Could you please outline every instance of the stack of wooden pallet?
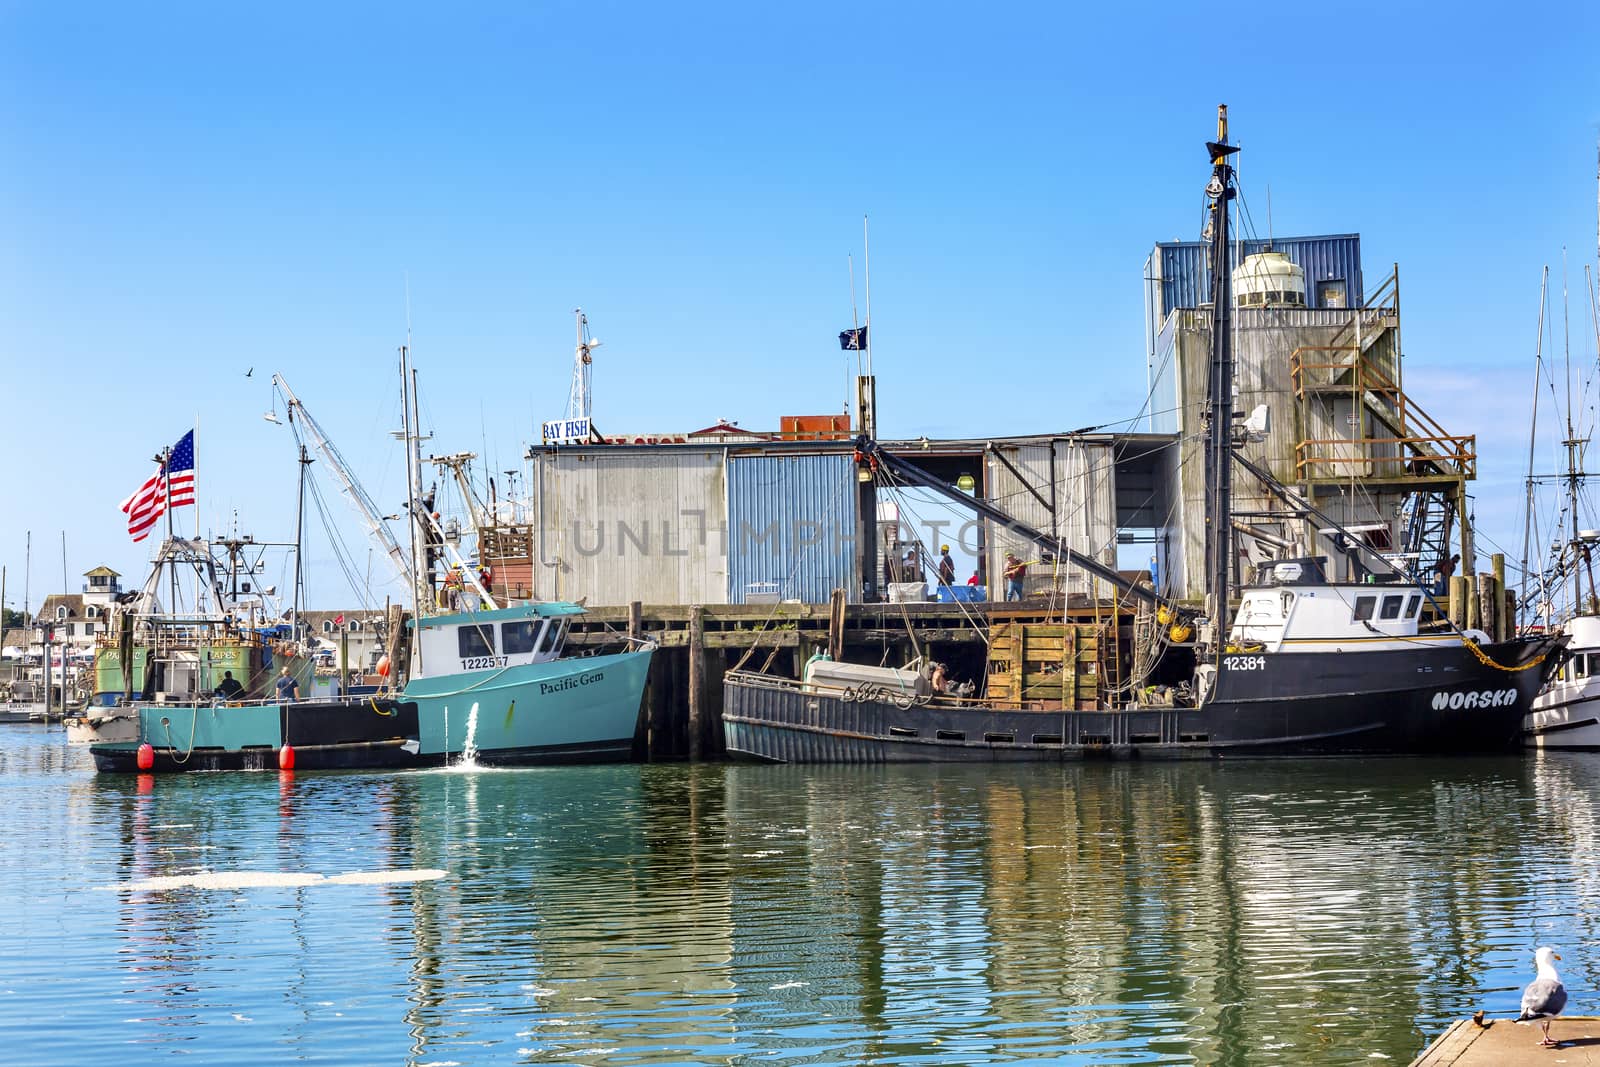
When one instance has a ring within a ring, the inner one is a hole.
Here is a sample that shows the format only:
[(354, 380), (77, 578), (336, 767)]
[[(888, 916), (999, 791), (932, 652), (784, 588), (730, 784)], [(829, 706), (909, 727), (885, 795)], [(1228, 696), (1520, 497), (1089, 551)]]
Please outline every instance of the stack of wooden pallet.
[(1100, 687), (1103, 675), (1102, 652), (1115, 653), (1104, 635), (1105, 627), (1097, 624), (994, 622), (991, 627), (987, 682), (988, 699), (1002, 706), (1043, 710), (1092, 710), (1100, 705)]

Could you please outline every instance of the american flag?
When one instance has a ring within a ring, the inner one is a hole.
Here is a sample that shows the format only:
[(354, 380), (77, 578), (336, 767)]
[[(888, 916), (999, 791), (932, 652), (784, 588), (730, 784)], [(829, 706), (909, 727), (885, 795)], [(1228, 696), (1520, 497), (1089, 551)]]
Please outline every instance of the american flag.
[(128, 515), (128, 532), (134, 542), (142, 541), (170, 504), (173, 508), (194, 504), (194, 434), (192, 430), (185, 434), (173, 448), (166, 463), (121, 505), (121, 510)]

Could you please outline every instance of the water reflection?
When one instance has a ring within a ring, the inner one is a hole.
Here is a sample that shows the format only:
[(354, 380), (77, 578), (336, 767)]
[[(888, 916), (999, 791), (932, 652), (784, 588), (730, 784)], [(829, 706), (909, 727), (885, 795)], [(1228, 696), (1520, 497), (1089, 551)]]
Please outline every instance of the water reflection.
[[(810, 1063), (1350, 1063), (1408, 1059), (1450, 1020), (1482, 1007), (1511, 1013), (1536, 943), (1562, 944), (1575, 1002), (1594, 990), (1600, 875), (1593, 867), (1600, 760), (1562, 753), (1508, 760), (895, 768), (637, 766), (411, 774), (220, 774), (150, 780), (98, 777), (41, 735), (0, 759), (12, 815), (0, 840), (0, 860), (28, 872), (29, 893), (0, 918), (0, 943), (27, 945), (0, 997), (0, 1026), (23, 1035), (15, 1055), (105, 1063), (185, 1048), (219, 1064), (311, 1057), (325, 1062)], [(92, 887), (197, 871), (365, 871), (443, 868), (444, 882), (110, 893)]]

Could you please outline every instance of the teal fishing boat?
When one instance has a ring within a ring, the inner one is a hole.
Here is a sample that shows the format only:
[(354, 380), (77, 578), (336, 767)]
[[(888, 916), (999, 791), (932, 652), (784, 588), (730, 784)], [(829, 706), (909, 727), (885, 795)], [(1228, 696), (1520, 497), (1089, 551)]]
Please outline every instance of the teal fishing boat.
[[(302, 657), (283, 663), (269, 689), (247, 673), (248, 688), (223, 686), (216, 651), (232, 654), (227, 640), (194, 641), (194, 669), (152, 672), (137, 685), (131, 677), (68, 720), (68, 740), (89, 746), (98, 770), (105, 772), (270, 769), (413, 768), (463, 761), (497, 765), (624, 760), (630, 758), (654, 642), (618, 634), (611, 644), (572, 650), (568, 640), (572, 621), (585, 613), (578, 603), (496, 600), (485, 572), (462, 557), (420, 489), (411, 419), (405, 432), (412, 487), (412, 551), (404, 551), (375, 517), (376, 510), (298, 399), (276, 375), (297, 434), (317, 447), (366, 518), (384, 550), (410, 580), (414, 603), (412, 618), (386, 627), (382, 675), (396, 674), (395, 686), (305, 698), (292, 668)], [(185, 618), (185, 624), (229, 628), (240, 606), (222, 584), (212, 581), (206, 606), (215, 618)], [(306, 638), (296, 613), (287, 641), (302, 645)], [(125, 676), (137, 658), (125, 649), (119, 663)]]
[(411, 623), (416, 637), (412, 674), (398, 693), (351, 694), (329, 699), (159, 702), (137, 700), (109, 706), (91, 706), (68, 722), (70, 740), (89, 745), (98, 770), (109, 772), (261, 769), (427, 768), (463, 759), (493, 765), (626, 760), (631, 754), (642, 693), (654, 645), (623, 637), (621, 650), (569, 656), (566, 644), (570, 624), (584, 609), (571, 603), (544, 602), (493, 610), (433, 615)]
[(414, 622), (418, 650), (400, 702), (414, 707), (418, 722), (419, 759), (434, 762), (460, 754), (493, 764), (619, 760), (630, 756), (643, 690), (654, 644), (627, 638), (624, 650), (605, 654), (566, 656), (568, 626), (584, 609), (572, 603), (545, 601), (486, 611), (428, 616)]

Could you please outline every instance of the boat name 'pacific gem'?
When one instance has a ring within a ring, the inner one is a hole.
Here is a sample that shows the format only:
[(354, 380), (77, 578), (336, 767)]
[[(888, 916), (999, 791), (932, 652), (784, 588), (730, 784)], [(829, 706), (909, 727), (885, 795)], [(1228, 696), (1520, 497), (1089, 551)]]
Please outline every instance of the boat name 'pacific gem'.
[(604, 677), (604, 672), (594, 672), (596, 673), (567, 678), (555, 683), (540, 682), (540, 690), (542, 695), (563, 691), (600, 682)]

